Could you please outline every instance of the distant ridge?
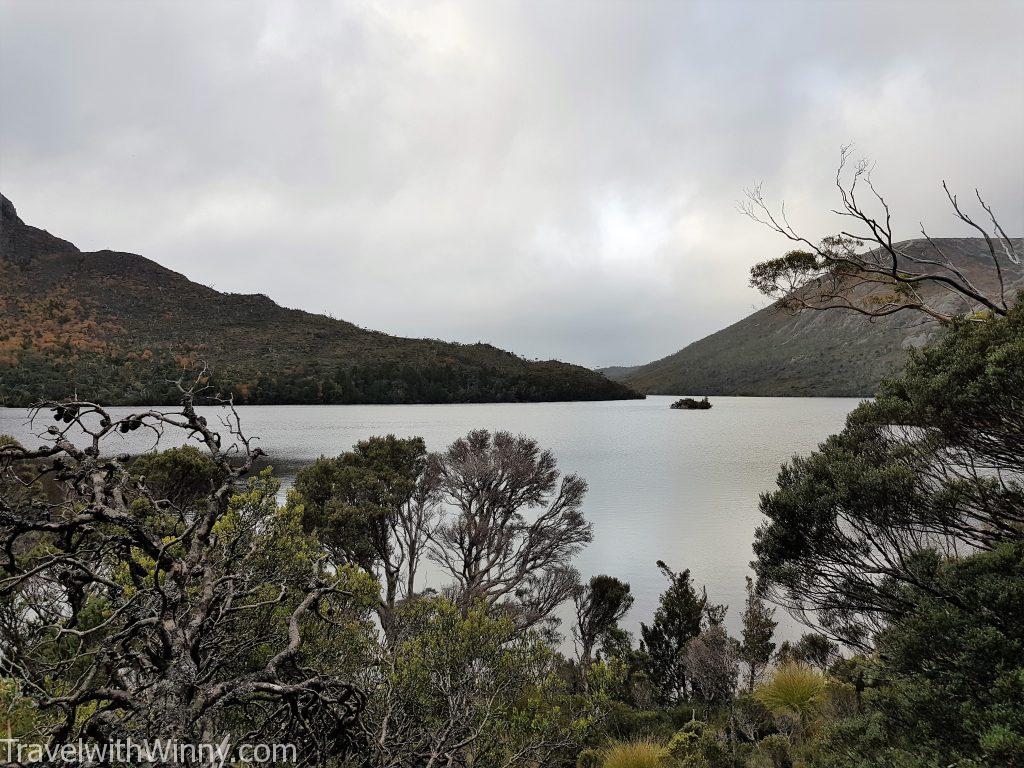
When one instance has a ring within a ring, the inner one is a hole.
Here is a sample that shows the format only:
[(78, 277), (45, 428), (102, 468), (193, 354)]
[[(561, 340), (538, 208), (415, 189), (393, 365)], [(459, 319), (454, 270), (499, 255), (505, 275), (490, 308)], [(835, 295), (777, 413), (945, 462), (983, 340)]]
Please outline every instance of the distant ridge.
[(639, 397), (634, 391), (584, 367), (554, 361), (532, 362), (487, 344), (462, 344), (394, 337), (325, 316), (281, 307), (264, 295), (226, 294), (196, 283), (139, 255), (113, 251), (81, 252), (75, 245), (21, 221), (11, 201), (0, 195), (0, 405), (19, 406), (75, 393), (113, 405), (175, 403), (178, 393), (170, 382), (205, 362), (209, 367), (211, 388), (244, 403), (449, 403), (625, 399)]
[(636, 366), (612, 366), (596, 369), (597, 371), (613, 381), (621, 381), (627, 378), (639, 370), (642, 366), (634, 365)]
[[(911, 348), (928, 344), (942, 328), (936, 323), (913, 311), (873, 320), (850, 310), (808, 311), (796, 314), (770, 307), (761, 310), (662, 359), (641, 366), (601, 369), (606, 375), (648, 394), (694, 395), (801, 396), (872, 396), (880, 380), (898, 371)], [(948, 238), (935, 240), (974, 283), (991, 288), (991, 261), (983, 238)], [(1024, 267), (1004, 264), (1008, 298), (1024, 289)], [(926, 240), (909, 240), (898, 245), (915, 256), (929, 251)], [(930, 287), (930, 301), (954, 307), (956, 299)], [(1024, 253), (1024, 239), (1014, 239), (1016, 253)]]

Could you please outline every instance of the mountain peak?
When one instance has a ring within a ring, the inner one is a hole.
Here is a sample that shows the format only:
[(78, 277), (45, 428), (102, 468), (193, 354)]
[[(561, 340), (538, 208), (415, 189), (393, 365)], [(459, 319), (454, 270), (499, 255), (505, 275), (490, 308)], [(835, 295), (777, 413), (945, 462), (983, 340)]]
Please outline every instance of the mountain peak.
[(15, 207), (10, 199), (0, 193), (0, 220), (4, 223), (10, 222), (13, 224), (23, 224), (17, 214)]
[(45, 230), (27, 225), (21, 220), (13, 203), (8, 197), (0, 193), (0, 259), (6, 260), (20, 266), (26, 265), (39, 256), (51, 253), (78, 253), (78, 248), (69, 242), (54, 236)]

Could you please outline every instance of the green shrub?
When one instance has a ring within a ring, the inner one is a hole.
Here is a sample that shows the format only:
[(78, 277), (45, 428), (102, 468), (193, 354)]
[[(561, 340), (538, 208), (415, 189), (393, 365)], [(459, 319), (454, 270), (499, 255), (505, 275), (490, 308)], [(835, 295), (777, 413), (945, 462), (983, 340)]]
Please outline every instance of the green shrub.
[(683, 725), (680, 729), (681, 732), (694, 733), (698, 735), (702, 735), (712, 730), (712, 728), (706, 721), (694, 719)]
[(668, 719), (663, 711), (655, 710), (636, 709), (622, 702), (610, 701), (604, 724), (607, 734), (616, 740), (627, 741), (652, 737), (668, 739), (676, 729), (675, 725)]
[(186, 506), (201, 499), (223, 481), (223, 473), (204, 451), (193, 445), (186, 445), (140, 456), (135, 459), (132, 465), (133, 472), (145, 478), (147, 485), (158, 499), (166, 498), (175, 505)]
[(683, 729), (673, 735), (668, 744), (667, 750), (673, 759), (681, 761), (695, 754), (698, 746), (698, 742), (700, 738), (700, 733), (696, 731)]
[(686, 723), (668, 742), (667, 750), (670, 760), (668, 764), (680, 768), (726, 768), (733, 765), (722, 731), (710, 723), (703, 721), (694, 721)]
[(584, 750), (577, 756), (576, 768), (601, 768), (603, 757), (602, 753), (598, 750), (589, 748)]
[(793, 768), (793, 763), (790, 753), (790, 747), (788, 739), (780, 734), (773, 734), (762, 739), (758, 744), (758, 755), (764, 759), (764, 765), (774, 768)]

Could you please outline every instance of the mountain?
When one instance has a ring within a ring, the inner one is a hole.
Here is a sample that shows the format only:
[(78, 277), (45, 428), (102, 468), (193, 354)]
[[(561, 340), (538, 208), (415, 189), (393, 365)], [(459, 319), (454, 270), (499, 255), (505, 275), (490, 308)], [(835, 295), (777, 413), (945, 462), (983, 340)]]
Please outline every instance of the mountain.
[(633, 366), (612, 366), (595, 369), (613, 381), (623, 381), (642, 367), (638, 365)]
[[(938, 323), (911, 311), (875, 320), (849, 310), (789, 312), (769, 306), (726, 328), (689, 345), (668, 357), (634, 368), (601, 369), (610, 377), (646, 393), (681, 395), (820, 396), (870, 396), (882, 378), (898, 372), (911, 348), (927, 345), (940, 331)], [(943, 251), (979, 287), (993, 290), (993, 272), (985, 241), (979, 238), (935, 239)], [(1024, 289), (1024, 267), (1004, 264), (1008, 298)], [(925, 297), (938, 306), (956, 307), (958, 299), (932, 286), (924, 289)], [(912, 255), (933, 256), (926, 240), (911, 240), (898, 244)], [(1024, 241), (1016, 239), (1013, 244), (1018, 254), (1024, 253)]]
[(140, 255), (113, 251), (81, 252), (73, 244), (22, 222), (10, 200), (0, 195), (0, 405), (24, 406), (44, 398), (60, 398), (73, 393), (109, 404), (164, 404), (177, 402), (177, 391), (171, 382), (206, 363), (212, 389), (233, 395), (238, 403), (443, 403), (625, 399), (641, 395), (586, 368), (555, 361), (528, 361), (487, 344), (462, 344), (394, 337), (325, 316), (281, 307), (266, 296), (223, 293), (199, 284)]

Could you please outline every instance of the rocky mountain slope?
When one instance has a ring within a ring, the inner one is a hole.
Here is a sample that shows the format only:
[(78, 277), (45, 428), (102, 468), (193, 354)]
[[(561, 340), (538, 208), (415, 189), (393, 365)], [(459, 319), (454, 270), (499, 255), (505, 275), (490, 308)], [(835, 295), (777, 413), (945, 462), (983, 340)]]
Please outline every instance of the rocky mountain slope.
[(400, 338), (364, 329), (344, 321), (279, 306), (266, 296), (223, 293), (197, 283), (142, 256), (114, 251), (80, 252), (73, 244), (22, 222), (9, 199), (0, 196), (0, 405), (25, 405), (43, 398), (65, 397), (73, 392), (111, 404), (163, 404), (177, 399), (172, 381), (206, 363), (214, 389), (231, 394), (241, 403), (431, 403), (622, 399), (639, 396), (631, 389), (585, 368), (556, 361), (533, 362), (486, 344), (464, 345), (433, 340)]
[[(761, 310), (662, 359), (641, 366), (602, 370), (609, 376), (648, 394), (688, 395), (813, 396), (870, 396), (881, 379), (899, 370), (911, 348), (926, 345), (941, 330), (938, 324), (912, 311), (875, 320), (848, 310), (792, 313), (770, 307)], [(943, 251), (979, 286), (994, 289), (991, 262), (983, 239), (949, 238), (937, 240)], [(1008, 297), (1024, 289), (1024, 267), (1004, 264)], [(959, 299), (931, 288), (929, 298), (940, 305), (953, 306)], [(914, 240), (900, 244), (912, 253), (924, 255), (929, 251), (926, 241)], [(1024, 240), (1014, 240), (1017, 254), (1024, 254)]]

